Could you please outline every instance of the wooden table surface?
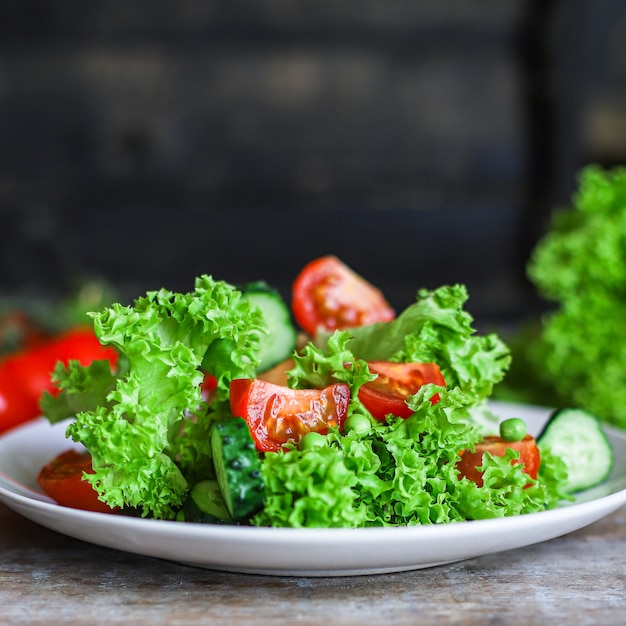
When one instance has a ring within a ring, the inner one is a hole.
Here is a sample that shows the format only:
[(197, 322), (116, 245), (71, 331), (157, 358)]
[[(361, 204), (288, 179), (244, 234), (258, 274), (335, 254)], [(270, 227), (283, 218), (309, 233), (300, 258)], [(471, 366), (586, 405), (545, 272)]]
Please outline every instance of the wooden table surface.
[(556, 624), (600, 624), (607, 626), (626, 623), (626, 507), (580, 531), (545, 543), (449, 565), (403, 573), (368, 576), (324, 578), (252, 576), (204, 570), (91, 545), (42, 528), (0, 504), (0, 624), (189, 624), (270, 625), (319, 624), (385, 624), (453, 625)]

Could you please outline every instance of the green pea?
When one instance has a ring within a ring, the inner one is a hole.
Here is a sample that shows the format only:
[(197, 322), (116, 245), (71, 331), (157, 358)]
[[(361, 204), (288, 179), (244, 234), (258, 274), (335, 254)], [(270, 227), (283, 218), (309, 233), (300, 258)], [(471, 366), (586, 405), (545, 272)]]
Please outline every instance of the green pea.
[(500, 423), (500, 435), (503, 440), (512, 442), (521, 440), (527, 435), (526, 423), (520, 418), (511, 418), (505, 420)]
[(323, 447), (327, 445), (327, 437), (319, 433), (315, 432), (309, 432), (302, 437), (299, 442), (299, 446), (300, 450), (306, 450)]
[(359, 435), (364, 435), (370, 432), (372, 425), (370, 419), (366, 416), (358, 413), (354, 413), (345, 421), (343, 426), (344, 432), (354, 431)]

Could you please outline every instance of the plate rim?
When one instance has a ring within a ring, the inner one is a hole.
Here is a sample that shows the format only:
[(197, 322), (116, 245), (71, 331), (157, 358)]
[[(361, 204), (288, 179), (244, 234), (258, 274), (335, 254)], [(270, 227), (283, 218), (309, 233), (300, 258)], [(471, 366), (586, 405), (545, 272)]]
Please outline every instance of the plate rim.
[[(343, 528), (281, 528), (183, 523), (170, 520), (156, 520), (99, 513), (63, 507), (4, 472), (0, 460), (0, 501), (10, 508), (37, 523), (67, 535), (98, 545), (211, 569), (257, 574), (324, 576), (371, 574), (419, 569), (534, 544), (563, 535), (588, 525), (613, 512), (626, 503), (626, 478), (621, 488), (585, 501), (577, 501), (548, 510), (516, 516), (440, 524), (391, 527)], [(259, 563), (239, 560), (230, 565), (222, 559), (180, 559), (167, 550), (155, 550), (153, 546), (145, 545), (136, 537), (128, 544), (123, 545), (108, 537), (85, 537), (83, 532), (73, 531), (67, 526), (93, 527), (99, 532), (103, 529), (110, 535), (120, 535), (119, 530), (123, 529), (133, 535), (160, 536), (168, 541), (186, 534), (189, 542), (208, 541), (211, 545), (238, 543), (263, 554), (277, 545), (294, 547), (304, 540), (305, 544), (322, 544), (325, 553), (337, 547), (356, 548), (375, 540), (379, 550), (409, 541), (411, 545), (429, 542), (457, 542), (481, 538), (492, 533), (495, 539), (509, 534), (514, 535), (550, 529), (547, 537), (536, 540), (529, 538), (521, 539), (512, 547), (499, 547), (456, 558), (444, 558), (438, 562), (399, 563), (397, 558), (381, 566), (369, 567), (361, 563), (354, 567), (320, 564), (308, 569), (288, 561)], [(548, 416), (551, 408), (515, 403), (494, 402), (495, 408), (514, 410), (521, 408)], [(0, 446), (7, 439), (29, 429), (36, 430), (50, 424), (39, 419), (0, 435)], [(626, 432), (606, 425), (607, 434), (626, 443)]]

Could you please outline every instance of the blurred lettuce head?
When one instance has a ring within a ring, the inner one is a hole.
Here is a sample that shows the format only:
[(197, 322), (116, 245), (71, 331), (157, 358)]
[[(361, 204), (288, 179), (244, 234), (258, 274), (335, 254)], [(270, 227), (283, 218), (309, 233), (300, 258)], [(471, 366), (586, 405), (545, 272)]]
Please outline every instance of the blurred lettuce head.
[(538, 335), (520, 348), (525, 365), (533, 369), (533, 376), (555, 394), (549, 399), (560, 404), (581, 406), (601, 417), (605, 421), (626, 429), (626, 166), (608, 170), (597, 166), (589, 166), (580, 172), (577, 191), (573, 198), (573, 206), (555, 211), (548, 232), (536, 245), (527, 267), (528, 275), (542, 297), (554, 303), (554, 308), (542, 319)]

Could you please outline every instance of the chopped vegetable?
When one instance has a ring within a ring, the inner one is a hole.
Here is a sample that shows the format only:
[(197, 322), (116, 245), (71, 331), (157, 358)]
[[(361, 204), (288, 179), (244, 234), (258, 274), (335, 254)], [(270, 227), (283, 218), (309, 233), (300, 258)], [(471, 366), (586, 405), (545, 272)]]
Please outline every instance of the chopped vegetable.
[(475, 445), (473, 449), (466, 449), (461, 452), (461, 460), (456, 464), (460, 474), (468, 478), (480, 486), (490, 479), (484, 474), (486, 453), (492, 457), (505, 457), (508, 451), (514, 451), (511, 463), (522, 465), (524, 472), (530, 476), (533, 480), (537, 479), (540, 463), (540, 453), (535, 440), (532, 436), (526, 435), (520, 439), (512, 440), (506, 440), (502, 437), (494, 436), (488, 436)]
[(607, 478), (613, 466), (613, 452), (610, 444), (598, 418), (585, 410), (572, 408), (554, 411), (538, 438), (539, 449), (549, 449), (554, 454), (558, 455), (567, 467), (567, 478), (562, 487), (566, 493), (575, 493), (599, 484)]
[[(408, 363), (437, 363), (448, 389), (459, 387), (467, 397), (467, 405), (477, 406), (482, 404), (490, 397), (494, 385), (502, 380), (510, 364), (511, 359), (508, 348), (495, 334), (478, 335), (473, 327), (473, 317), (463, 308), (468, 296), (466, 288), (461, 285), (439, 287), (435, 290), (419, 290), (416, 301), (391, 322), (350, 329), (350, 340), (345, 343), (345, 350), (367, 361), (392, 361)], [(322, 348), (326, 346), (330, 335), (320, 335), (315, 342)]]
[(225, 524), (231, 524), (233, 521), (227, 509), (218, 481), (214, 479), (205, 479), (193, 485), (182, 507), (177, 513), (176, 520), (183, 522)]
[(517, 453), (510, 450), (504, 459), (493, 457), (485, 459), (489, 487), (481, 488), (472, 480), (459, 479), (456, 463), (460, 460), (459, 451), (470, 443), (477, 443), (481, 437), (471, 425), (448, 418), (451, 408), (463, 401), (459, 389), (444, 392), (440, 402), (434, 405), (430, 401), (434, 386), (426, 385), (411, 399), (413, 414), (405, 419), (397, 418), (386, 424), (372, 420), (368, 432), (349, 431), (342, 434), (334, 430), (328, 435), (329, 445), (295, 450), (265, 456), (263, 471), (266, 484), (266, 505), (252, 522), (261, 525), (307, 527), (411, 525), (441, 523), (527, 513), (543, 510), (552, 499), (554, 484), (529, 484), (529, 478), (522, 466), (511, 463)]
[[(413, 412), (406, 403), (406, 399), (417, 392), (419, 388), (426, 384), (430, 383), (445, 387), (445, 381), (436, 363), (398, 363), (379, 361), (369, 361), (368, 366), (370, 372), (376, 374), (377, 378), (364, 384), (359, 391), (359, 399), (375, 419), (383, 421), (389, 414), (401, 417), (407, 417)], [(439, 401), (439, 394), (434, 394), (430, 401), (435, 402)]]
[(97, 512), (111, 513), (117, 510), (110, 507), (100, 499), (97, 492), (90, 483), (83, 479), (85, 474), (93, 474), (91, 455), (87, 452), (81, 452), (71, 449), (60, 454), (44, 466), (38, 473), (37, 482), (44, 492), (58, 503), (64, 506)]
[(290, 310), (278, 292), (262, 280), (247, 284), (243, 289), (243, 295), (255, 305), (260, 308), (267, 331), (260, 335), (259, 372), (264, 372), (273, 368), (286, 359), (290, 357), (296, 346), (297, 336), (297, 330), (292, 322)]
[(245, 420), (238, 418), (228, 418), (213, 425), (211, 435), (213, 457), (217, 481), (227, 510), (233, 520), (245, 519), (255, 513), (262, 507), (265, 495), (265, 490), (261, 470), (261, 464)]
[(334, 256), (325, 256), (311, 262), (303, 268), (294, 282), (292, 308), (296, 320), (304, 331), (313, 337), (319, 330), (332, 331), (392, 320), (396, 314), (381, 292)]
[[(481, 452), (492, 387), (504, 376), (511, 360), (507, 347), (494, 335), (478, 336), (464, 307), (468, 294), (463, 286), (442, 287), (434, 291), (419, 290), (416, 301), (396, 318), (358, 326), (369, 318), (343, 316), (345, 303), (354, 302), (354, 294), (380, 293), (367, 283), (347, 281), (347, 294), (340, 295), (324, 278), (315, 296), (333, 298), (324, 304), (330, 310), (339, 302), (344, 321), (349, 319), (357, 326), (324, 332), (315, 324), (316, 337), (276, 366), (288, 385), (278, 385), (261, 378), (266, 347), (262, 339), (286, 324), (285, 311), (265, 296), (256, 299), (205, 275), (197, 279), (193, 293), (150, 292), (131, 307), (117, 305), (93, 314), (94, 329), (102, 344), (113, 347), (121, 355), (116, 372), (104, 371), (101, 364), (57, 366), (55, 376), (62, 391), (42, 403), (51, 422), (77, 413), (67, 430), (91, 455), (93, 472), (83, 475), (84, 482), (111, 508), (161, 519), (191, 519), (268, 526), (333, 527), (432, 524), (530, 513), (553, 506), (565, 495), (561, 489), (568, 467), (547, 446), (540, 459), (521, 448), (529, 439), (512, 423), (502, 428), (509, 441), (498, 441), (502, 448)], [(284, 357), (291, 332), (270, 360)]]
[[(112, 506), (136, 508), (141, 514), (162, 518), (173, 518), (187, 496), (189, 485), (212, 471), (209, 430), (215, 418), (228, 413), (228, 400), (213, 400), (208, 407), (204, 406), (200, 385), (204, 378), (201, 367), (215, 376), (217, 388), (225, 396), (232, 378), (252, 376), (258, 365), (258, 338), (264, 327), (260, 312), (231, 285), (203, 276), (196, 280), (195, 290), (187, 294), (174, 293), (164, 290), (149, 293), (130, 306), (115, 305), (93, 315), (95, 331), (101, 342), (115, 347), (123, 357), (125, 367), (115, 381), (115, 388), (107, 394), (105, 403), (96, 408), (79, 412), (67, 432), (72, 438), (83, 443), (92, 456), (94, 474), (87, 477), (105, 502)], [(57, 373), (61, 385), (68, 389), (85, 389), (89, 384), (100, 385), (89, 370), (69, 369)], [(190, 413), (196, 414), (194, 419), (188, 419)]]
[(94, 361), (88, 365), (83, 365), (78, 361), (74, 360), (66, 364), (58, 361), (52, 374), (52, 381), (57, 383), (59, 393), (50, 393), (45, 390), (39, 402), (42, 412), (52, 424), (75, 417), (78, 413), (95, 410), (100, 406), (110, 407), (108, 395), (115, 388), (118, 376), (122, 373), (120, 366), (114, 373), (108, 361), (98, 360)]
[(347, 413), (350, 396), (349, 385), (340, 383), (329, 385), (321, 389), (291, 389), (257, 379), (235, 379), (230, 385), (230, 403), (233, 416), (244, 418), (259, 451), (266, 452), (276, 452), (289, 441), (298, 442), (302, 436), (312, 431), (327, 433), (330, 426), (341, 427)]

